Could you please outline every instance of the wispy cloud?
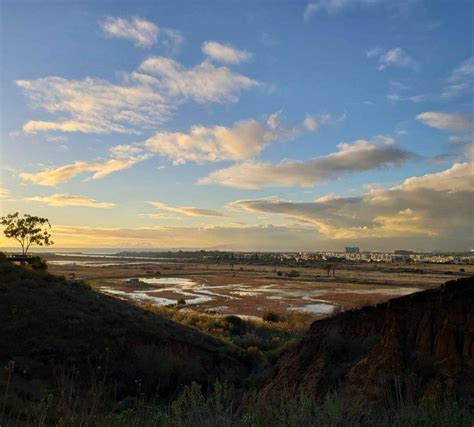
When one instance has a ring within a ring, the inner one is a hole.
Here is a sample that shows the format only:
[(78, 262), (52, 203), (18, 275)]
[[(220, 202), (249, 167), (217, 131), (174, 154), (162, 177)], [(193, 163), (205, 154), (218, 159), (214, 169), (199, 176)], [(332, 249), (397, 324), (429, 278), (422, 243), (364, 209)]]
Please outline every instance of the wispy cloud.
[(237, 250), (274, 250), (278, 248), (282, 250), (299, 250), (314, 247), (315, 233), (308, 233), (308, 228), (300, 226), (247, 225), (236, 224), (223, 226), (189, 227), (133, 227), (114, 228), (110, 227), (64, 226), (59, 225), (52, 227), (56, 244), (69, 247), (99, 246), (104, 247), (146, 247), (169, 248), (227, 248)]
[(171, 54), (176, 53), (184, 42), (184, 37), (178, 30), (167, 28), (161, 28), (154, 23), (143, 18), (135, 17), (129, 19), (117, 17), (108, 17), (99, 24), (105, 36), (111, 38), (125, 39), (133, 42), (135, 46), (143, 48), (149, 48), (158, 43), (162, 45), (167, 52)]
[(464, 131), (469, 129), (473, 126), (473, 122), (472, 118), (468, 117), (458, 114), (438, 112), (424, 112), (418, 115), (417, 115), (416, 119), (420, 121), (426, 125), (431, 127), (443, 130), (460, 131)]
[(315, 117), (314, 117), (310, 115), (306, 115), (306, 116), (303, 123), (307, 130), (314, 132), (318, 130), (318, 123)]
[(111, 159), (102, 161), (90, 162), (77, 161), (60, 167), (48, 169), (37, 173), (31, 173), (23, 172), (19, 174), (20, 178), (38, 185), (53, 186), (68, 181), (72, 178), (80, 174), (88, 172), (92, 173), (90, 179), (100, 179), (112, 173), (129, 168), (141, 161), (145, 160), (148, 156), (145, 155), (137, 157), (133, 157), (128, 159)]
[(419, 67), (418, 63), (400, 47), (398, 47), (388, 50), (377, 48), (370, 49), (366, 53), (369, 58), (378, 58), (378, 69), (381, 71), (386, 69), (387, 67), (394, 66), (402, 68), (408, 68), (412, 69), (417, 70)]
[(417, 0), (338, 0), (317, 0), (308, 3), (304, 11), (304, 19), (309, 20), (312, 16), (321, 12), (325, 12), (330, 15), (340, 13), (343, 11), (351, 9), (359, 9), (383, 5), (389, 10), (401, 13), (405, 13), (411, 9), (416, 4)]
[(442, 93), (442, 96), (448, 98), (472, 92), (474, 85), (474, 57), (471, 57), (463, 62), (462, 64), (453, 70), (448, 80), (447, 84)]
[(226, 67), (216, 67), (212, 63), (205, 61), (192, 68), (187, 69), (177, 62), (169, 58), (161, 57), (151, 57), (144, 61), (140, 66), (140, 70), (147, 72), (156, 77), (156, 78), (145, 77), (141, 79), (139, 73), (133, 76), (144, 83), (149, 83), (151, 87), (164, 88), (168, 94), (176, 97), (180, 96), (193, 99), (199, 103), (212, 102), (236, 102), (241, 90), (247, 89), (260, 85), (257, 81), (243, 75), (235, 73)]
[(392, 102), (401, 102), (406, 101), (414, 103), (417, 103), (426, 102), (432, 99), (432, 95), (428, 94), (413, 95), (409, 96), (404, 96), (397, 94), (393, 93), (395, 94), (391, 94), (387, 95), (387, 99)]
[(83, 80), (69, 80), (58, 77), (46, 77), (35, 80), (18, 80), (17, 84), (31, 100), (33, 107), (40, 108), (52, 114), (69, 116), (70, 118), (61, 118), (55, 121), (29, 121), (23, 126), (23, 130), (28, 133), (51, 131), (92, 133), (108, 133), (112, 132), (127, 133), (134, 132), (135, 126), (156, 126), (169, 118), (173, 107), (168, 102), (160, 92), (152, 90), (145, 84), (126, 84), (116, 85), (106, 81), (87, 77)]
[(54, 120), (31, 120), (24, 124), (23, 129), (26, 133), (49, 132), (116, 133), (139, 133), (144, 128), (156, 128), (170, 118), (180, 103), (189, 99), (200, 103), (215, 102), (219, 103), (236, 102), (242, 90), (246, 90), (259, 85), (258, 81), (234, 72), (227, 67), (216, 67), (207, 60), (188, 69), (173, 59), (155, 56), (144, 60), (137, 71), (123, 75), (121, 83), (115, 84), (105, 80), (88, 77), (82, 80), (70, 80), (59, 77), (47, 77), (34, 80), (17, 80), (17, 84), (29, 98), (33, 107), (38, 108), (58, 117)]
[(253, 55), (249, 52), (244, 50), (240, 50), (235, 48), (228, 44), (223, 44), (213, 41), (207, 41), (202, 44), (202, 50), (205, 55), (212, 59), (217, 61), (229, 63), (236, 64), (247, 61), (251, 59)]
[(287, 160), (277, 164), (253, 162), (251, 161), (235, 165), (228, 168), (215, 171), (206, 177), (199, 180), (198, 184), (216, 184), (224, 186), (249, 189), (253, 189), (265, 187), (313, 186), (332, 179), (336, 179), (346, 174), (364, 171), (401, 163), (414, 158), (414, 154), (393, 146), (393, 138), (379, 137), (371, 141), (358, 140), (351, 144), (343, 143), (338, 145), (339, 151), (326, 155), (303, 161)]
[(329, 14), (335, 14), (345, 9), (359, 7), (369, 6), (373, 6), (384, 2), (386, 0), (319, 0), (317, 1), (309, 2), (306, 6), (304, 13), (304, 19), (307, 20), (311, 18), (314, 15), (322, 11), (323, 11)]
[(153, 23), (142, 18), (136, 17), (129, 20), (123, 18), (113, 17), (107, 17), (101, 24), (102, 30), (106, 36), (116, 38), (126, 39), (134, 42), (135, 46), (145, 48), (149, 48), (157, 42), (159, 34), (159, 27)]
[(91, 198), (83, 196), (72, 195), (66, 194), (54, 194), (49, 196), (37, 196), (26, 198), (26, 200), (31, 201), (42, 203), (51, 206), (60, 207), (69, 206), (82, 207), (86, 207), (104, 209), (109, 209), (115, 207), (116, 203), (99, 202)]
[(150, 201), (146, 203), (148, 203), (157, 209), (172, 212), (191, 217), (221, 217), (226, 216), (221, 212), (216, 210), (208, 209), (193, 207), (174, 207), (164, 203), (156, 201)]

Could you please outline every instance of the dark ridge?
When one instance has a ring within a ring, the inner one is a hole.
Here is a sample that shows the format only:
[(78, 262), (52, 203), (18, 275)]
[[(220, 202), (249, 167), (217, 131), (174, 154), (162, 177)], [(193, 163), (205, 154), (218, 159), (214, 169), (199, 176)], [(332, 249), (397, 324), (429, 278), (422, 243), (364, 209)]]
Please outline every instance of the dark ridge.
[[(217, 379), (238, 385), (249, 372), (249, 368), (238, 349), (208, 335), (176, 323), (129, 304), (93, 291), (82, 282), (73, 282), (54, 276), (21, 268), (3, 259), (0, 263), (0, 362), (2, 369), (14, 360), (13, 382), (10, 387), (11, 391), (32, 381), (47, 389), (54, 382), (58, 372), (76, 370), (78, 380), (89, 378), (92, 374), (106, 377), (107, 382), (115, 386), (115, 393), (118, 400), (130, 395), (136, 395), (137, 391), (153, 394), (157, 392), (161, 397), (172, 396), (180, 386), (194, 381), (206, 385)], [(0, 381), (5, 381), (2, 374)]]

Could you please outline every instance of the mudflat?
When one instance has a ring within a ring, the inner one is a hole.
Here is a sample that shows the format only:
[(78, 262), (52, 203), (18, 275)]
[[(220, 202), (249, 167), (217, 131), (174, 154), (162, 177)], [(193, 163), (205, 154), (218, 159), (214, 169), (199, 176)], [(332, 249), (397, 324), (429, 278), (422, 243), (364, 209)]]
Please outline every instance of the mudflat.
[(124, 258), (70, 257), (60, 259), (52, 255), (48, 260), (50, 273), (84, 280), (97, 291), (135, 302), (141, 305), (177, 305), (199, 311), (261, 318), (264, 314), (271, 311), (281, 314), (297, 313), (309, 319), (321, 318), (340, 310), (345, 310), (382, 302), (397, 296), (407, 295), (422, 290), (439, 286), (447, 280), (474, 275), (474, 265), (428, 264), (418, 264), (412, 265), (388, 263), (340, 264), (328, 275), (323, 265), (315, 267), (276, 267), (265, 265), (237, 264), (233, 266), (226, 264), (210, 264), (185, 261), (123, 259)]

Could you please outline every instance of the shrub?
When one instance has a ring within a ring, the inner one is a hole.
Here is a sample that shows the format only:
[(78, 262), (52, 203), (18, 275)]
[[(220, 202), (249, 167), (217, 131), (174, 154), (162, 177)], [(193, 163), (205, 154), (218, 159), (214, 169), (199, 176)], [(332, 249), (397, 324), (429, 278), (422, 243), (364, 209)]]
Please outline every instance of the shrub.
[(247, 330), (248, 329), (246, 323), (239, 317), (234, 315), (230, 315), (225, 317), (225, 321), (230, 325), (230, 331), (232, 335), (240, 335), (244, 334)]
[(178, 305), (184, 305), (186, 304), (186, 300), (183, 298), (179, 298), (177, 302)]
[(259, 360), (263, 358), (263, 354), (261, 350), (258, 347), (254, 346), (250, 346), (246, 349), (245, 354), (249, 361), (254, 361)]
[(291, 270), (291, 271), (286, 273), (286, 276), (289, 277), (293, 278), (294, 277), (298, 277), (300, 276), (299, 272), (295, 270)]
[(35, 256), (31, 258), (29, 263), (30, 267), (34, 270), (41, 271), (46, 271), (47, 269), (47, 264), (45, 260), (38, 256)]
[(263, 319), (268, 322), (279, 322), (280, 320), (280, 316), (276, 313), (272, 311), (267, 313), (263, 316)]

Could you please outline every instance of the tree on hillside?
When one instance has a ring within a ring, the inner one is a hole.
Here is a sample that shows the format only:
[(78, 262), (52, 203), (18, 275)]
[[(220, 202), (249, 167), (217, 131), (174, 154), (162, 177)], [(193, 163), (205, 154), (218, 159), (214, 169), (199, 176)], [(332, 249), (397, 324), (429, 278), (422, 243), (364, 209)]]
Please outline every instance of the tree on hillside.
[(0, 218), (0, 224), (4, 226), (3, 232), (7, 238), (11, 238), (17, 241), (21, 246), (23, 256), (27, 255), (29, 249), (32, 245), (45, 246), (49, 246), (54, 243), (51, 239), (51, 235), (49, 231), (51, 227), (48, 219), (27, 214), (20, 216), (18, 212), (6, 215)]

